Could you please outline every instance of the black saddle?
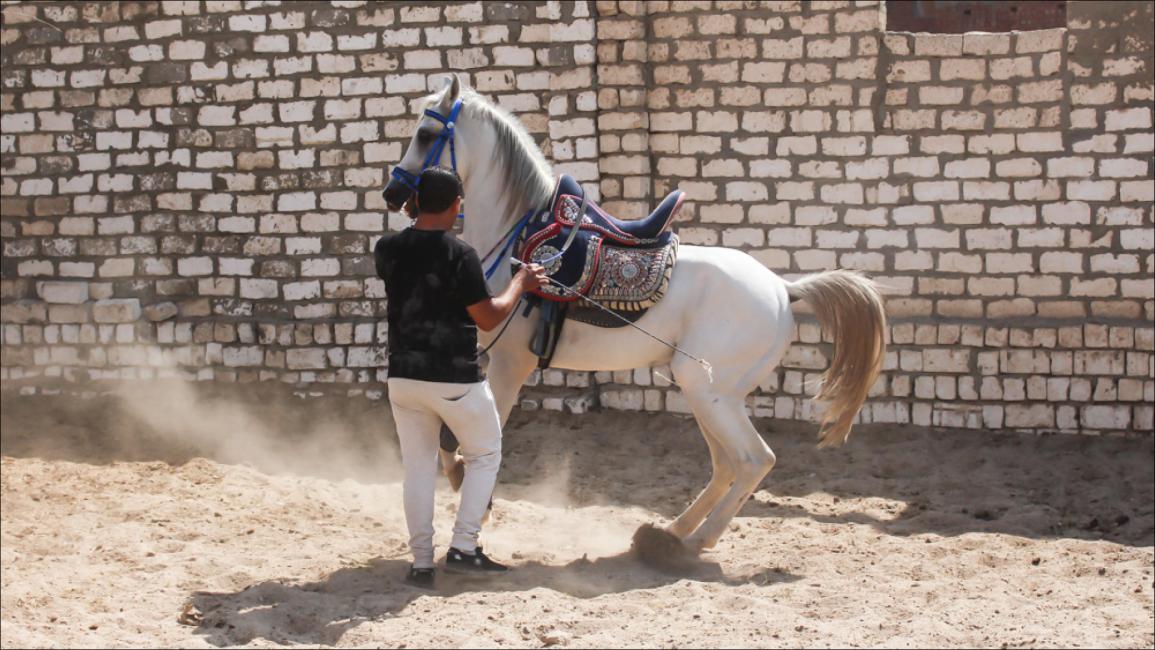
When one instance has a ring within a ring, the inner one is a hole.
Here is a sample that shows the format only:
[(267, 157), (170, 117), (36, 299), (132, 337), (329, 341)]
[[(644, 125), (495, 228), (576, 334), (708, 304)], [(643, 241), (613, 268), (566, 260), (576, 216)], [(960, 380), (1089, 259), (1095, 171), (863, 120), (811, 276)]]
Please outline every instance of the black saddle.
[(584, 191), (572, 177), (562, 175), (559, 179), (547, 208), (533, 218), (528, 225), (519, 256), (522, 261), (541, 264), (552, 279), (566, 288), (548, 283), (533, 293), (528, 310), (539, 306), (539, 322), (531, 347), (543, 368), (548, 366), (565, 320), (569, 318), (601, 327), (622, 327), (637, 320), (664, 295), (676, 260), (678, 237), (668, 229), (685, 199), (682, 191), (671, 192), (648, 217), (638, 220), (621, 220), (610, 215), (594, 202), (586, 199)]
[[(519, 258), (523, 261), (542, 264), (550, 278), (570, 289), (566, 291), (552, 284), (546, 285), (536, 292), (543, 299), (562, 302), (578, 301), (580, 295), (594, 297), (590, 292), (607, 271), (620, 271), (619, 277), (607, 279), (619, 289), (643, 291), (650, 287), (653, 267), (665, 258), (656, 252), (676, 244), (677, 237), (668, 229), (684, 200), (684, 192), (674, 190), (645, 220), (622, 220), (609, 215), (595, 202), (586, 200), (584, 190), (571, 176), (563, 175), (559, 179), (548, 207), (529, 221)], [(637, 295), (634, 302), (644, 302), (644, 296)]]
[[(595, 202), (589, 200), (584, 211), (582, 228), (597, 231), (612, 239), (614, 243), (624, 246), (644, 245), (655, 240), (667, 231), (684, 200), (684, 192), (675, 189), (645, 218), (634, 220), (623, 220), (608, 214)], [(579, 204), (586, 194), (574, 178), (563, 174), (558, 180), (549, 207), (549, 211), (561, 226), (572, 226), (574, 222), (573, 211), (559, 210), (563, 201), (571, 199)]]

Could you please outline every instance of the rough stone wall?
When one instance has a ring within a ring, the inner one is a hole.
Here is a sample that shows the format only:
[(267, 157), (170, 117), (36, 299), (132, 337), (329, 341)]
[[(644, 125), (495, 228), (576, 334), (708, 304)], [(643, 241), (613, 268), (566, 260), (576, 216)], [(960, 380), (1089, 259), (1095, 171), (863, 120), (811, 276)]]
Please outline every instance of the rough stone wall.
[[(891, 352), (863, 420), (966, 427), (1098, 432), (1151, 431), (1155, 397), (1152, 202), (1152, 80), (1151, 3), (1068, 3), (1068, 28), (1004, 34), (906, 34), (885, 32), (884, 8), (877, 2), (715, 2), (372, 4), (361, 2), (145, 2), (6, 4), (2, 31), (2, 217), (3, 381), (30, 390), (83, 379), (140, 379), (168, 375), (224, 381), (273, 381), (380, 395), (384, 336), (381, 283), (373, 277), (367, 251), (387, 224), (380, 195), (385, 167), (399, 158), (412, 126), (412, 104), (451, 67), (519, 116), (561, 170), (574, 174), (624, 217), (643, 214), (668, 190), (679, 186), (690, 194), (678, 227), (684, 242), (739, 247), (788, 277), (840, 266), (865, 270), (890, 288)], [(523, 406), (582, 410), (595, 401), (608, 408), (685, 411), (684, 400), (657, 372), (535, 374)], [(812, 418), (804, 385), (823, 369), (830, 346), (805, 316), (783, 366), (749, 402), (755, 415)]]

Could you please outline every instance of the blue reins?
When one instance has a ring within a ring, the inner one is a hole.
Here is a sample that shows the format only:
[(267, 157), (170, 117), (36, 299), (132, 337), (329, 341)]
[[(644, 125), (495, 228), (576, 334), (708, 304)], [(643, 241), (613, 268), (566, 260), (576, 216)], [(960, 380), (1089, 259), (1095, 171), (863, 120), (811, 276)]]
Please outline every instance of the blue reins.
[[(536, 210), (531, 207), (514, 225), (508, 233), (508, 238), (504, 240), (504, 246), (501, 239), (494, 247), (501, 246), (500, 250), (489, 267), (485, 272), (485, 280), (490, 279), (495, 273), (515, 242), (517, 241), (532, 217), (536, 214)], [(487, 258), (494, 253), (492, 249), (485, 257)]]

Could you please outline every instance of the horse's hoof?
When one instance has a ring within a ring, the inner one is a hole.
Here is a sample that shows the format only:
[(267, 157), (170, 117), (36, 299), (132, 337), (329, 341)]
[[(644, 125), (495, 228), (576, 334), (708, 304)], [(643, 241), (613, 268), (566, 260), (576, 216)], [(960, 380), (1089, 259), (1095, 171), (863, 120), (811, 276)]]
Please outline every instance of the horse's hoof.
[(683, 543), (681, 539), (664, 529), (650, 524), (644, 524), (638, 528), (633, 537), (633, 549), (643, 563), (661, 571), (673, 573), (683, 573), (692, 569), (697, 565), (697, 554)]
[(465, 469), (464, 463), (459, 456), (450, 467), (446, 469), (446, 475), (454, 492), (460, 491), (464, 479)]

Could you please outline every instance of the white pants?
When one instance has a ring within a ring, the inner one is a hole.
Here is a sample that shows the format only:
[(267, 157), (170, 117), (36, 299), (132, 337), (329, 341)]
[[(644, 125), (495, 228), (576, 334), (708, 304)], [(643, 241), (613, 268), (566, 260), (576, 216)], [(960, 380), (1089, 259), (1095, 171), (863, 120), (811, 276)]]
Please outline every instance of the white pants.
[(501, 459), (501, 428), (494, 397), (487, 381), (469, 384), (432, 382), (401, 378), (389, 378), (387, 383), (404, 465), (404, 505), (415, 568), (434, 567), (433, 527), (434, 499), (441, 423), (445, 423), (457, 437), (465, 464), (465, 470), (456, 522), (453, 531), (452, 546), (467, 553), (476, 550), (482, 520), (492, 496)]

